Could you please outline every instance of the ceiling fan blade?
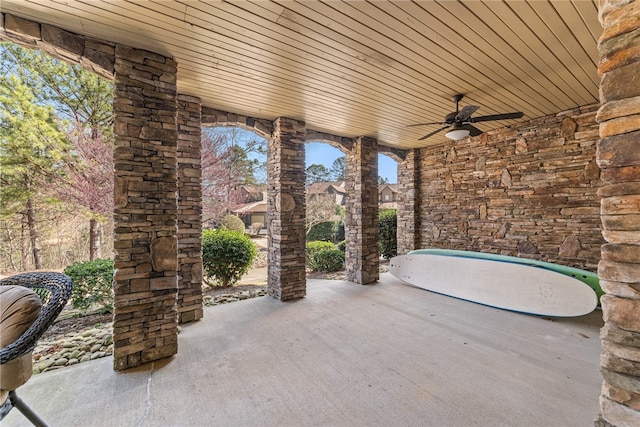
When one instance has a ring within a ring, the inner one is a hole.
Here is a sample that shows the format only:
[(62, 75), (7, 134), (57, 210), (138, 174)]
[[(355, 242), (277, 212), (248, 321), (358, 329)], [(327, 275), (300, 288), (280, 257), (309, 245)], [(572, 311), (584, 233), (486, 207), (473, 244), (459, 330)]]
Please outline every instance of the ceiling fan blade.
[(447, 123), (445, 122), (430, 122), (428, 123), (423, 123), (408, 125), (405, 127), (413, 127), (427, 125), (442, 125)]
[(424, 136), (420, 138), (419, 139), (419, 140), (423, 140), (436, 134), (437, 133), (442, 131), (448, 128), (449, 126), (447, 125)]
[(463, 129), (469, 130), (471, 136), (473, 137), (481, 135), (484, 132), (474, 126), (469, 124), (464, 124), (460, 127)]
[(477, 122), (481, 122), (497, 120), (516, 119), (523, 117), (525, 113), (519, 112), (514, 112), (512, 113), (507, 113), (491, 115), (482, 116), (471, 118), (470, 117), (469, 122), (473, 123)]
[(468, 105), (464, 107), (457, 113), (455, 117), (455, 121), (465, 121), (469, 119), (473, 113), (479, 109), (480, 107), (478, 106)]

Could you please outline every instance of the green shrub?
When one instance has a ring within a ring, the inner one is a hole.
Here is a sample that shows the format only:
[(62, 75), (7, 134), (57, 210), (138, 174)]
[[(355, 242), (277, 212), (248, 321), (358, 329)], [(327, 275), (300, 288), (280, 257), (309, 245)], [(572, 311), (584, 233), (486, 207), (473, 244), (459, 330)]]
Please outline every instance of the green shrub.
[(338, 250), (339, 250), (344, 253), (345, 251), (346, 253), (346, 242), (347, 241), (343, 240), (339, 242), (337, 246)]
[(238, 282), (243, 275), (249, 270), (257, 253), (256, 247), (248, 236), (241, 232), (224, 229), (217, 230), (204, 230), (202, 236), (203, 268), (205, 277), (212, 280), (215, 285), (223, 287), (231, 286)]
[(313, 255), (321, 250), (334, 249), (335, 247), (333, 243), (324, 241), (311, 241), (306, 244), (305, 257), (305, 263), (306, 267), (310, 269), (315, 271), (315, 268)]
[(238, 217), (234, 215), (230, 214), (224, 217), (221, 222), (221, 228), (239, 232), (244, 233), (245, 229), (245, 225), (243, 221)]
[(333, 242), (336, 236), (337, 224), (336, 222), (324, 222), (316, 225), (312, 227), (307, 235), (306, 239), (308, 242), (315, 241), (324, 241)]
[(389, 259), (397, 255), (397, 213), (395, 209), (384, 209), (379, 211), (379, 241), (381, 254), (385, 259)]
[(73, 283), (73, 288), (71, 298), (71, 302), (74, 308), (80, 309), (86, 311), (94, 304), (101, 306), (104, 312), (113, 312), (113, 288), (114, 266), (113, 260), (107, 259), (97, 259), (93, 261), (75, 263), (64, 270), (64, 274), (70, 277)]
[(341, 270), (344, 268), (345, 260), (345, 253), (337, 249), (323, 249), (313, 254), (314, 271), (327, 272), (332, 272)]

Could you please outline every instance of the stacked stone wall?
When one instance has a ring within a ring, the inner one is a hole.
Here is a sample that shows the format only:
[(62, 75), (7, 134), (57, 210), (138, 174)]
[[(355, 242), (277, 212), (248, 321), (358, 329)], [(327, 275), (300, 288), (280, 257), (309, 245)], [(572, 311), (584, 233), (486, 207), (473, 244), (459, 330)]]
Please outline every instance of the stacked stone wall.
[(398, 194), (399, 198), (397, 204), (397, 247), (398, 255), (403, 255), (412, 250), (420, 248), (420, 221), (421, 217), (420, 212), (420, 179), (419, 170), (420, 159), (418, 150), (409, 150), (401, 161), (398, 162)]
[(177, 220), (178, 226), (178, 303), (179, 323), (185, 323), (197, 320), (203, 317), (202, 277), (202, 247), (201, 243), (202, 217), (201, 156), (201, 102), (199, 98), (183, 95), (178, 95), (178, 144), (177, 148), (178, 208)]
[(115, 186), (114, 196), (115, 248), (114, 369), (121, 370), (177, 353), (178, 319), (176, 300), (177, 294), (177, 182), (176, 169), (177, 143), (176, 64), (173, 59), (142, 50), (116, 45), (114, 110), (115, 116)]
[(51, 25), (38, 23), (33, 21), (8, 14), (0, 14), (0, 40), (7, 40), (27, 47), (40, 49), (55, 57), (74, 64), (81, 64), (83, 67), (107, 78), (113, 79), (115, 56), (115, 44), (97, 40), (73, 33)]
[(345, 237), (346, 243), (346, 275), (348, 280), (360, 284), (369, 284), (379, 281), (379, 259), (378, 236), (379, 229), (378, 208), (378, 145), (375, 139), (367, 137), (359, 137), (354, 140), (353, 148), (347, 152), (346, 181)]
[(304, 123), (290, 119), (278, 118), (274, 123), (273, 137), (268, 140), (267, 172), (268, 176), (267, 202), (268, 234), (268, 277), (267, 290), (268, 294), (283, 301), (300, 298), (306, 296), (305, 245), (305, 218), (306, 212), (305, 189), (305, 141), (306, 131)]
[(273, 131), (273, 123), (267, 120), (231, 113), (207, 107), (202, 107), (201, 114), (201, 123), (203, 127), (224, 126), (237, 126), (256, 133), (266, 139), (270, 139)]
[(308, 129), (307, 131), (306, 140), (308, 142), (319, 142), (328, 144), (333, 147), (338, 149), (342, 152), (346, 154), (348, 151), (352, 150), (354, 142), (353, 138), (349, 138)]
[(592, 105), (523, 122), (513, 127), (485, 133), (478, 137), (445, 143), (420, 150), (420, 174), (421, 244), (425, 247), (432, 247), (479, 251), (539, 259), (595, 271), (600, 257), (600, 247), (603, 243), (600, 220), (600, 203), (597, 191), (601, 185), (599, 168), (595, 160), (598, 126), (595, 120), (598, 105)]
[(597, 116), (601, 138), (598, 145), (597, 160), (601, 168), (604, 185), (600, 190), (603, 233), (607, 243), (602, 246), (602, 255), (598, 270), (601, 285), (606, 293), (601, 299), (605, 325), (601, 332), (602, 344), (601, 371), (604, 379), (600, 401), (600, 415), (596, 421), (597, 426), (640, 426), (640, 46), (640, 1), (600, 0), (599, 15), (603, 30), (599, 43), (600, 61), (599, 65), (601, 106)]
[(176, 64), (172, 59), (150, 52), (98, 40), (8, 14), (1, 14), (0, 39), (39, 49), (68, 62), (81, 65), (105, 77), (115, 80), (114, 104), (116, 145), (115, 149), (114, 230), (115, 267), (114, 368), (120, 370), (175, 354), (177, 350), (177, 240), (176, 223), (177, 213), (176, 190), (177, 125), (176, 118)]

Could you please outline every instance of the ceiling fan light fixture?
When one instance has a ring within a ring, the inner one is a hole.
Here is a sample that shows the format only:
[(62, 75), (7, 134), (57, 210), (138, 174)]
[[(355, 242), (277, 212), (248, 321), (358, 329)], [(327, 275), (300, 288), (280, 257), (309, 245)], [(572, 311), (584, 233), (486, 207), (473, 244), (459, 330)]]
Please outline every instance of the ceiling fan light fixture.
[(466, 137), (471, 133), (468, 129), (455, 129), (446, 133), (445, 136), (446, 137), (453, 140), (458, 140), (462, 139)]

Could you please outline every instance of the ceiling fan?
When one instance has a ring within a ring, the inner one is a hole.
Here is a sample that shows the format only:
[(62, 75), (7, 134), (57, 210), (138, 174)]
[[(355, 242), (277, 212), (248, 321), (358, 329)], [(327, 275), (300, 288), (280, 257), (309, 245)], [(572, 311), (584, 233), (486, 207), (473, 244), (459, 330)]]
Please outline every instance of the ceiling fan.
[(497, 120), (515, 119), (523, 117), (524, 113), (520, 112), (516, 112), (473, 117), (471, 117), (473, 113), (479, 109), (479, 106), (468, 105), (459, 110), (459, 103), (465, 95), (457, 94), (452, 97), (452, 101), (456, 103), (456, 111), (446, 115), (443, 122), (420, 123), (406, 126), (411, 127), (427, 125), (446, 125), (418, 139), (423, 140), (436, 134), (448, 128), (452, 129), (444, 135), (448, 138), (456, 140), (461, 139), (469, 135), (474, 136), (478, 136), (484, 132), (469, 123), (473, 123)]

